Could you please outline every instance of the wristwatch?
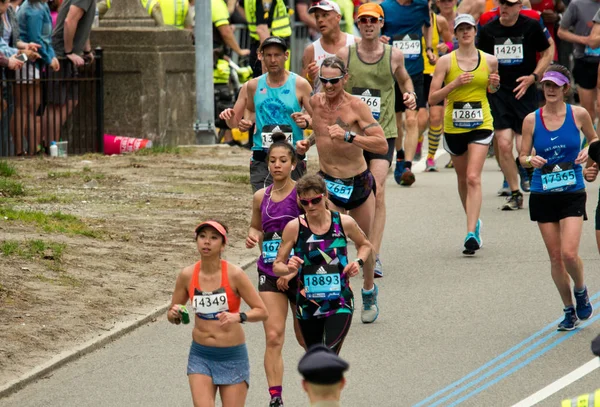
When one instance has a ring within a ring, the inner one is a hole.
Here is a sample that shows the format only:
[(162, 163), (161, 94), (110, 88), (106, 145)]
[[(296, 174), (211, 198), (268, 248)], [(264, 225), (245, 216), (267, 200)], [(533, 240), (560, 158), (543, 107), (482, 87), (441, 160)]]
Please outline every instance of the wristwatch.
[(354, 261), (362, 268), (364, 265), (364, 261), (360, 258), (356, 258)]
[(534, 81), (537, 83), (539, 79), (538, 75), (534, 72), (530, 75), (534, 76)]
[(239, 313), (240, 319), (240, 323), (243, 324), (247, 321), (247, 317), (246, 313), (242, 312)]
[(347, 131), (344, 136), (344, 141), (345, 141), (349, 143), (353, 143), (354, 140), (356, 136), (357, 135), (353, 132)]

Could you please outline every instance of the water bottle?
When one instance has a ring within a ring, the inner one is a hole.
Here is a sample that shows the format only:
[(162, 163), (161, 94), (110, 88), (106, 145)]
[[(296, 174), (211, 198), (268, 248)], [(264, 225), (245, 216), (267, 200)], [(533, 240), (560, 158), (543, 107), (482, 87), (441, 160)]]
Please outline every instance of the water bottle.
[(94, 18), (93, 22), (92, 27), (95, 28), (99, 27), (99, 11), (97, 7), (96, 6)]
[(58, 147), (55, 141), (52, 141), (49, 149), (50, 151), (50, 156), (53, 157), (58, 157)]

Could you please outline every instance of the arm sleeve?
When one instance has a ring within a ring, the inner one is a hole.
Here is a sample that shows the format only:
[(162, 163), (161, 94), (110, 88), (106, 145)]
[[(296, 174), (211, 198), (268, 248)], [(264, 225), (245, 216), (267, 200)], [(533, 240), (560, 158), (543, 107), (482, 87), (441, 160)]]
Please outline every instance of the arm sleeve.
[(217, 28), (223, 25), (229, 24), (229, 14), (226, 3), (222, 0), (212, 0), (211, 3), (212, 8), (211, 10), (212, 18), (212, 22), (216, 28)]
[(575, 3), (570, 3), (562, 17), (561, 21), (560, 22), (560, 27), (564, 29), (568, 29), (574, 25), (577, 20), (577, 4)]

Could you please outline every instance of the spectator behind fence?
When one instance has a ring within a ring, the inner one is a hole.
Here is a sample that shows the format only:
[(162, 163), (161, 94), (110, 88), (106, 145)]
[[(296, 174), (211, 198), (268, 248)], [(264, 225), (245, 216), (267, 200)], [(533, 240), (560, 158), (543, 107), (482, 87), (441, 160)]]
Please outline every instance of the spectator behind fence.
[(49, 103), (46, 114), (50, 115), (45, 121), (52, 124), (48, 130), (47, 140), (52, 141), (59, 140), (62, 127), (78, 102), (78, 91), (77, 84), (72, 80), (77, 74), (77, 69), (87, 63), (93, 63), (94, 57), (89, 38), (96, 11), (96, 0), (64, 0), (60, 9), (52, 36), (52, 45), (60, 63), (59, 73), (49, 74), (51, 79), (48, 94)]
[[(19, 9), (17, 15), (21, 40), (27, 43), (35, 43), (40, 45), (38, 52), (41, 58), (35, 63), (30, 63), (17, 73), (18, 78), (16, 92), (22, 103), (17, 104), (17, 109), (27, 116), (27, 120), (23, 120), (21, 116), (16, 115), (15, 130), (15, 137), (20, 141), (24, 135), (28, 135), (29, 146), (37, 146), (42, 144), (42, 126), (44, 122), (38, 119), (38, 109), (43, 102), (41, 98), (40, 69), (47, 65), (54, 71), (58, 71), (60, 67), (51, 43), (52, 25), (50, 10), (47, 4), (47, 0), (27, 0)], [(51, 140), (44, 138), (45, 147), (49, 147)], [(44, 111), (43, 105), (39, 114)]]
[[(0, 157), (10, 155), (14, 153), (13, 148), (11, 145), (9, 138), (8, 130), (0, 130)], [(19, 69), (23, 66), (23, 62), (16, 59), (16, 55), (9, 58), (0, 53), (0, 68), (7, 68), (11, 70), (15, 70)], [(8, 104), (5, 95), (0, 96), (1, 102), (0, 108), (2, 112), (2, 116), (4, 119), (4, 115), (8, 108)], [(6, 122), (8, 122), (8, 117), (6, 117)]]
[[(0, 1), (0, 33), (2, 33), (2, 41), (0, 41), (0, 52), (9, 57), (23, 53), (26, 54), (29, 60), (34, 61), (39, 57), (37, 50), (40, 46), (34, 43), (27, 43), (20, 40), (20, 36), (18, 24), (15, 11), (11, 6), (9, 0)], [(3, 139), (9, 139), (9, 134), (16, 135), (14, 130), (15, 124), (15, 117), (21, 114), (19, 107), (21, 101), (18, 95), (13, 92), (13, 83), (9, 81), (6, 86), (2, 88), (2, 97), (7, 101), (8, 107), (7, 111), (3, 112), (0, 131)], [(23, 154), (22, 137), (14, 137), (14, 145), (18, 156)], [(36, 151), (36, 146), (29, 146), (29, 151)]]

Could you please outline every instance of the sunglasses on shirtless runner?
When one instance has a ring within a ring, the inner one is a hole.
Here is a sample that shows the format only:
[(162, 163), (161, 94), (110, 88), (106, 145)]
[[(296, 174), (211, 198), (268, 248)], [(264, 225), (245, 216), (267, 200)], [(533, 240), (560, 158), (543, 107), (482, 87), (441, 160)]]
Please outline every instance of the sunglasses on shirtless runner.
[(383, 20), (382, 18), (372, 17), (360, 17), (358, 20), (359, 23), (364, 24), (375, 24)]
[(320, 194), (315, 197), (306, 199), (299, 199), (300, 204), (303, 206), (307, 206), (310, 204), (315, 205), (319, 204), (322, 200), (324, 196), (324, 194)]
[(325, 78), (321, 76), (318, 77), (323, 85), (327, 85), (327, 83), (331, 83), (333, 85), (337, 84), (340, 80), (344, 78), (344, 75), (341, 76), (332, 78)]

